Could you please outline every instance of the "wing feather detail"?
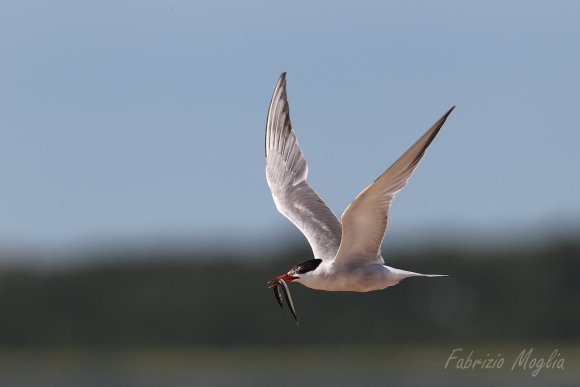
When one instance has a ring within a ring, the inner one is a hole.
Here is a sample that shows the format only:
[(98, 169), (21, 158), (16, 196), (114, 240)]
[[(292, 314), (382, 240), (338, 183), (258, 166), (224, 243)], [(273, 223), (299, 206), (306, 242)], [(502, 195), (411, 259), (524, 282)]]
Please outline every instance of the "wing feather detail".
[(278, 211), (291, 221), (306, 237), (312, 248), (315, 258), (330, 260), (334, 258), (339, 248), (342, 232), (342, 227), (340, 222), (319, 196), (306, 182), (308, 168), (290, 121), (289, 105), (287, 100), (285, 72), (283, 73), (276, 84), (268, 112), (265, 137), (266, 175), (271, 192)]
[(427, 149), (455, 107), (452, 107), (429, 129), (392, 165), (368, 187), (360, 193), (344, 212), (341, 219), (343, 228), (340, 248), (334, 262), (363, 261), (373, 261), (384, 263), (381, 253), (381, 246), (387, 227), (389, 208), (396, 194), (403, 189), (424, 155)]

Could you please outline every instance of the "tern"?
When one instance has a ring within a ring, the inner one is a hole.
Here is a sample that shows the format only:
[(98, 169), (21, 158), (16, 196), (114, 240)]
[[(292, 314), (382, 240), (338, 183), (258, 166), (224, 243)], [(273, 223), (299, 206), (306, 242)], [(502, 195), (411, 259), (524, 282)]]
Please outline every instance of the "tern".
[(359, 194), (343, 213), (340, 221), (307, 182), (308, 167), (291, 124), (286, 88), (286, 74), (282, 73), (276, 84), (267, 115), (265, 139), (266, 177), (277, 209), (303, 233), (312, 248), (314, 258), (298, 264), (285, 273), (268, 282), (268, 287), (273, 288), (278, 304), (282, 307), (280, 288), (284, 291), (285, 299), (297, 323), (298, 321), (287, 283), (295, 282), (316, 290), (366, 292), (384, 289), (395, 285), (408, 277), (442, 277), (447, 275), (417, 273), (387, 266), (381, 254), (381, 247), (387, 226), (389, 208), (396, 194), (403, 189), (424, 155), (427, 148), (436, 136), (455, 106), (451, 108), (430, 128), (393, 164), (370, 185)]

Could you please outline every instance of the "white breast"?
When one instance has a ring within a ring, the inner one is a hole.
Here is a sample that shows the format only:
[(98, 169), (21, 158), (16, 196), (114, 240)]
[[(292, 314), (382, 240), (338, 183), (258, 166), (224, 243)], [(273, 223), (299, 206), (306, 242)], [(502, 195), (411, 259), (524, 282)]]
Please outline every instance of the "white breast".
[(343, 264), (338, 264), (324, 260), (316, 270), (300, 275), (300, 278), (295, 281), (313, 289), (331, 291), (344, 291), (365, 292), (384, 289), (384, 288), (395, 285), (402, 279), (389, 267), (378, 263), (364, 262), (350, 262)]

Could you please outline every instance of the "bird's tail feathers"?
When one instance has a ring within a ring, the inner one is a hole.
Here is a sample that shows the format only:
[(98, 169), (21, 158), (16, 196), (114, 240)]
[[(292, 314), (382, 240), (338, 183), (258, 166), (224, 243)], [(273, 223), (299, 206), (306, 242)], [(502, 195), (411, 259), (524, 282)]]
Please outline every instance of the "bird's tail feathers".
[(408, 271), (404, 270), (390, 268), (396, 274), (403, 278), (414, 277), (446, 277), (450, 275), (444, 274), (425, 274)]

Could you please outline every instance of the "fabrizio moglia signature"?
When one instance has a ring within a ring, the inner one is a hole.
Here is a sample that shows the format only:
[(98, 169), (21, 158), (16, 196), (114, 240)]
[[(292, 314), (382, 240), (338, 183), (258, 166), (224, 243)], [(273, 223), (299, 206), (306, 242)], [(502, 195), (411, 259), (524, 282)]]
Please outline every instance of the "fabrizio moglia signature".
[(510, 366), (509, 370), (513, 371), (517, 369), (530, 372), (531, 376), (535, 377), (543, 370), (547, 369), (560, 370), (564, 370), (565, 364), (565, 359), (559, 350), (555, 349), (547, 356), (537, 356), (534, 352), (534, 348), (525, 348), (512, 360), (506, 363), (507, 359), (499, 353), (494, 356), (487, 352), (485, 356), (480, 356), (473, 350), (466, 350), (462, 348), (456, 348), (451, 350), (444, 367), (446, 371), (447, 369), (467, 370), (499, 370)]

